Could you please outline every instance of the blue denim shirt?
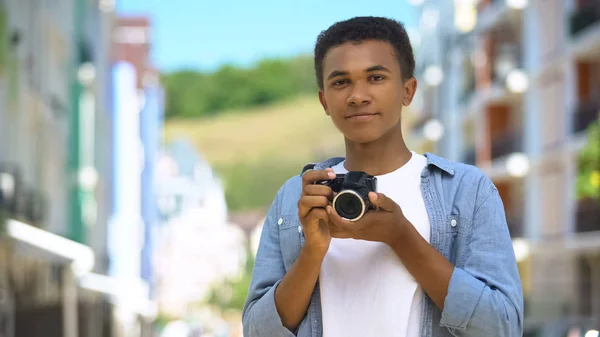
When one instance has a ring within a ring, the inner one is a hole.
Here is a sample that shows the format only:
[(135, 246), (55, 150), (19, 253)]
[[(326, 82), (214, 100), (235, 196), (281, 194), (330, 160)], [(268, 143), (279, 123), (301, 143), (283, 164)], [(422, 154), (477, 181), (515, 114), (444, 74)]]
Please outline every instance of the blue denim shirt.
[[(449, 285), (443, 311), (439, 310), (428, 296), (424, 296), (420, 336), (510, 337), (523, 336), (523, 294), (517, 265), (507, 225), (503, 204), (496, 188), (489, 178), (480, 170), (472, 166), (458, 163), (427, 153), (428, 164), (421, 174), (421, 188), (431, 227), (430, 243), (455, 266)], [(300, 174), (288, 180), (279, 190), (264, 223), (249, 292), (243, 311), (243, 328), (245, 337), (276, 337), (281, 336), (322, 337), (321, 309), (319, 287), (317, 282), (306, 315), (295, 334), (283, 326), (275, 306), (274, 295), (276, 287), (294, 263), (305, 240), (297, 213), (297, 203), (301, 194), (301, 178)], [(315, 169), (325, 169), (341, 162), (344, 158), (333, 158), (315, 165)]]

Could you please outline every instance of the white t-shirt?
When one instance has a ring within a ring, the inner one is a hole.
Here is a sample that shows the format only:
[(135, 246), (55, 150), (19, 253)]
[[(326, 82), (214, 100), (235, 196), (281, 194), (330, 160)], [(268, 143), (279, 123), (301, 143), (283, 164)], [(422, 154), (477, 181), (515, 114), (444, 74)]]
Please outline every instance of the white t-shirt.
[[(392, 249), (383, 243), (349, 239), (333, 239), (322, 264), (319, 278), (323, 319), (323, 337), (358, 337), (371, 336), (402, 337), (419, 337), (420, 329), (423, 292)], [(400, 206), (405, 216), (428, 242), (430, 241), (430, 224), (421, 192), (421, 174), (427, 163), (426, 157), (413, 152), (410, 160), (404, 165), (393, 172), (377, 177), (378, 192), (385, 194)], [(333, 167), (335, 173), (346, 173), (343, 162)]]

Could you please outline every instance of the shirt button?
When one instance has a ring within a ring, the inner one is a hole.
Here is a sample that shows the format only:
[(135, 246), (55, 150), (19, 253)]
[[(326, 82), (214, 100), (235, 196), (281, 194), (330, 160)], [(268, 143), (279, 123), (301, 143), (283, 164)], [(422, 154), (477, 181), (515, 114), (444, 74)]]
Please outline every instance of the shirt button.
[(302, 233), (302, 226), (298, 226), (298, 232), (301, 233)]
[(457, 223), (458, 222), (454, 219), (451, 220), (451, 225), (452, 227), (456, 227)]
[(283, 221), (283, 219), (281, 218), (279, 218), (277, 223), (279, 224), (277, 225), (282, 225)]

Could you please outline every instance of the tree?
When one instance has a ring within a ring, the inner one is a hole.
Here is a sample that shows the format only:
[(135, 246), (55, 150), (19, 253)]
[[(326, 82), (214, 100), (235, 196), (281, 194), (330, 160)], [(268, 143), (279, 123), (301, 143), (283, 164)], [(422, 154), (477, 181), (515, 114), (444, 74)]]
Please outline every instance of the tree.
[(214, 285), (209, 292), (206, 301), (206, 303), (213, 306), (222, 312), (233, 310), (241, 312), (245, 303), (249, 289), (252, 277), (252, 273), (254, 262), (253, 256), (251, 253), (248, 257), (240, 275), (234, 279), (225, 279), (222, 283)]
[(587, 128), (587, 143), (578, 155), (578, 172), (576, 186), (577, 199), (594, 199), (600, 202), (600, 117)]
[(310, 92), (316, 92), (317, 88), (314, 75), (312, 58), (307, 55), (289, 59), (266, 59), (249, 68), (244, 68), (231, 65), (224, 65), (215, 71), (210, 73), (187, 70), (179, 71), (163, 75), (161, 81), (165, 88), (166, 94), (166, 101), (165, 114), (167, 118), (186, 118), (209, 117), (232, 109), (250, 107), (268, 104), (300, 94)]

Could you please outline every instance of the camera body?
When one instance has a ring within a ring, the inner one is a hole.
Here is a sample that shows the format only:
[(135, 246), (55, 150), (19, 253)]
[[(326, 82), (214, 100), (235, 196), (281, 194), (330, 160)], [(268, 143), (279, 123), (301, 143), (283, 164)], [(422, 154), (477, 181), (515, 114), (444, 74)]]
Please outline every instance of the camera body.
[(377, 192), (377, 178), (362, 171), (350, 171), (344, 174), (337, 174), (335, 179), (329, 180), (325, 180), (317, 181), (313, 184), (318, 184), (328, 186), (332, 189), (335, 194), (334, 198), (332, 202), (332, 206), (341, 217), (350, 221), (356, 221), (362, 218), (367, 211), (375, 209), (375, 207), (370, 201), (368, 197), (369, 192)]

